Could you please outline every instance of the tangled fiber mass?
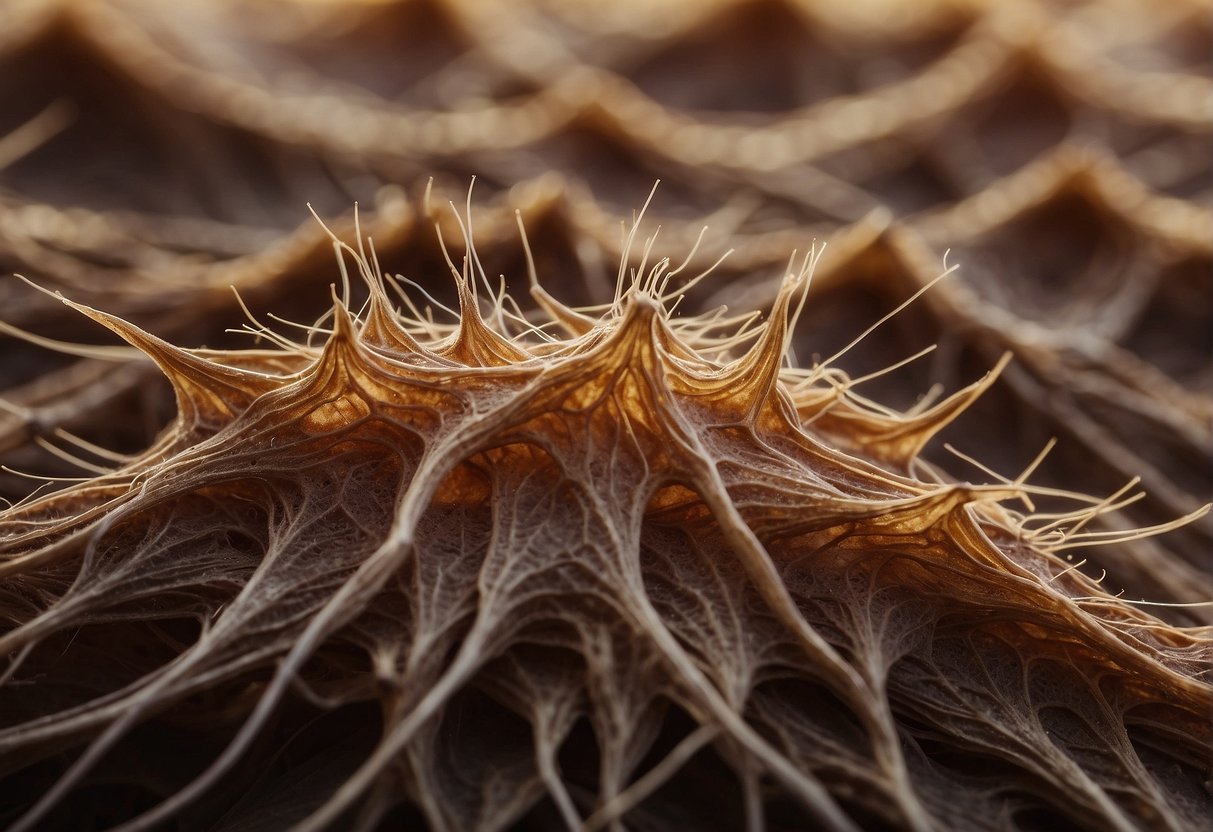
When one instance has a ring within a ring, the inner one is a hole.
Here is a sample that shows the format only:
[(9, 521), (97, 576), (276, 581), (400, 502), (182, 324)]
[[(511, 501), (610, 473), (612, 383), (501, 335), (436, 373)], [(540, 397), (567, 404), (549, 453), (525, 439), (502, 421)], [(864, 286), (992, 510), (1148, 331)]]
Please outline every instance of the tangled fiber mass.
[[(505, 828), (544, 801), (569, 828), (762, 828), (772, 826), (963, 828), (1063, 822), (1111, 829), (1196, 828), (1211, 806), (1204, 773), (1213, 687), (1200, 678), (1213, 656), (1208, 633), (1171, 627), (1109, 594), (1054, 554), (1085, 539), (1081, 528), (1119, 495), (1062, 515), (1021, 516), (998, 505), (1033, 493), (1022, 481), (983, 488), (915, 475), (917, 451), (986, 386), (984, 381), (911, 418), (866, 408), (831, 369), (783, 370), (790, 326), (814, 258), (787, 279), (769, 319), (740, 358), (723, 361), (747, 333), (721, 315), (672, 318), (669, 261), (638, 271), (597, 320), (532, 287), (562, 337), (510, 313), (502, 295), (482, 317), (471, 248), (458, 284), (458, 324), (450, 328), (393, 311), (382, 277), (364, 255), (357, 261), (371, 293), (361, 316), (336, 301), (323, 348), (280, 340), (282, 349), (217, 352), (181, 350), (99, 310), (69, 304), (118, 333), (157, 362), (176, 390), (179, 418), (148, 452), (111, 473), (13, 507), (3, 515), (4, 611), (15, 626), (0, 641), (0, 652), (18, 657), (7, 670), (8, 704), (28, 716), (0, 732), (5, 760), (86, 740), (85, 750), (16, 825), (26, 829), (46, 815), (146, 717), (183, 703), (228, 713), (238, 727), (211, 764), (126, 828), (148, 828), (204, 797), (241, 759), (288, 695), (331, 709), (375, 702), (382, 723), (365, 752), (325, 767), (334, 787), (289, 805), (301, 829), (322, 829), (351, 812), (366, 826), (406, 799), (437, 829)], [(79, 659), (64, 664), (53, 636), (70, 631), (79, 650), (117, 652), (129, 677), (105, 690), (80, 690)], [(592, 759), (561, 759), (580, 722), (592, 733)], [(160, 631), (158, 620), (197, 622), (193, 639)], [(114, 645), (112, 626), (136, 621), (140, 630)]]
[[(0, 825), (29, 829), (338, 830), (1204, 829), (1213, 810), (1213, 570), (1213, 470), (1213, 240), (1208, 202), (1208, 12), (1198, 3), (828, 3), (788, 0), (597, 4), (436, 0), (159, 4), (150, 0), (16, 0), (0, 10), (0, 268), (27, 276), (0, 286)], [(623, 235), (615, 226), (658, 178), (664, 183)], [(432, 209), (462, 195), (476, 174), (477, 212)], [(530, 278), (530, 301), (490, 277)], [(459, 269), (443, 242), (461, 237), (467, 251)], [(335, 233), (299, 215), (309, 200)]]

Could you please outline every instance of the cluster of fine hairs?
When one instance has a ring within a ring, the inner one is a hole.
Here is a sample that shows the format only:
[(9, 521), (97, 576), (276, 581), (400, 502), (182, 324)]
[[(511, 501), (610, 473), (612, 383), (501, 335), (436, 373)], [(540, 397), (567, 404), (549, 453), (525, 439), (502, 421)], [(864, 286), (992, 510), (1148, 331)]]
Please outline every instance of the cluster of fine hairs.
[[(268, 348), (226, 351), (177, 348), (108, 313), (63, 300), (154, 359), (176, 390), (178, 418), (146, 452), (53, 493), (31, 496), (0, 514), (0, 778), (13, 830), (119, 825), (122, 829), (369, 829), (385, 823), (434, 829), (1000, 829), (1197, 830), (1209, 818), (1213, 638), (1207, 629), (1173, 627), (1110, 594), (1065, 561), (1064, 551), (1125, 536), (1083, 528), (1132, 497), (1091, 498), (1031, 486), (1025, 475), (980, 486), (948, 480), (918, 458), (924, 444), (988, 386), (993, 374), (930, 408), (898, 414), (859, 397), (831, 362), (789, 368), (786, 350), (819, 250), (792, 265), (766, 321), (724, 313), (677, 316), (681, 270), (666, 261), (619, 273), (615, 300), (600, 309), (568, 309), (531, 279), (541, 322), (488, 282), (469, 241), (463, 270), (452, 267), (460, 305), (454, 323), (442, 323), (385, 274), (359, 241), (357, 250), (338, 244), (344, 289), (300, 343), (262, 328)], [(370, 298), (354, 305), (345, 259), (354, 259)], [(1073, 500), (1071, 511), (1036, 509), (1041, 496)], [(72, 454), (99, 457), (105, 450), (78, 442)]]

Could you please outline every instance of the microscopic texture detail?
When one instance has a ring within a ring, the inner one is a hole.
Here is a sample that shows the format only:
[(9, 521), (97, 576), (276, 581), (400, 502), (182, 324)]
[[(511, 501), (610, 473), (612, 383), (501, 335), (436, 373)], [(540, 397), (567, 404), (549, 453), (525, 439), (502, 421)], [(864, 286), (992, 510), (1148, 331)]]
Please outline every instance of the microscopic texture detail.
[(454, 276), (460, 309), (451, 326), (394, 307), (375, 262), (349, 248), (370, 298), (352, 310), (349, 283), (301, 344), (263, 330), (277, 345), (251, 350), (183, 350), (92, 307), (63, 302), (115, 332), (154, 361), (175, 388), (178, 417), (150, 449), (107, 473), (17, 504), (0, 515), (4, 675), (0, 775), (24, 786), (15, 830), (79, 821), (92, 790), (109, 788), (105, 822), (126, 828), (325, 829), (423, 822), (429, 829), (1004, 829), (1199, 830), (1210, 814), (1210, 632), (1166, 624), (1104, 590), (1060, 556), (1070, 546), (1135, 535), (1083, 529), (1120, 500), (1069, 495), (1070, 513), (1037, 512), (1032, 497), (1059, 496), (1021, 480), (979, 485), (950, 481), (916, 458), (922, 446), (992, 382), (994, 373), (920, 413), (901, 414), (867, 403), (829, 362), (788, 368), (787, 348), (819, 250), (788, 272), (765, 324), (723, 315), (671, 315), (684, 279), (668, 261), (620, 272), (615, 302), (598, 309), (569, 309), (533, 281), (531, 293), (548, 320), (527, 319), (477, 271), (474, 248)]
[[(1205, 830), (1213, 813), (1209, 641), (1213, 629), (1213, 381), (1213, 18), (1198, 0), (0, 0), (0, 829), (274, 832), (285, 829), (484, 830)], [(470, 236), (477, 254), (454, 280), (447, 262)], [(659, 179), (637, 232), (619, 227)], [(829, 243), (817, 264), (787, 258), (814, 240)], [(474, 177), (476, 213), (431, 208), (464, 201)]]

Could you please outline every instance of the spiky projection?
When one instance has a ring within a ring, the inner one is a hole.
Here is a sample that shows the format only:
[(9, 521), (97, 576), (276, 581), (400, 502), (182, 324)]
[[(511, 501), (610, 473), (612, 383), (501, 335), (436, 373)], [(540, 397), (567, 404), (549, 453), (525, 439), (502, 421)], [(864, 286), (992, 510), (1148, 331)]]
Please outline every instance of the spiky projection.
[(457, 273), (459, 323), (448, 327), (392, 307), (376, 265), (358, 257), (370, 301), (354, 311), (345, 292), (312, 335), (326, 334), (321, 348), (277, 338), (280, 348), (231, 352), (179, 349), (103, 312), (65, 300), (154, 359), (176, 389), (179, 417), (150, 450), (113, 471), (17, 505), (0, 515), (0, 653), (7, 657), (0, 695), (0, 766), (17, 830), (85, 822), (149, 830), (170, 819), (183, 829), (357, 828), (422, 821), (430, 829), (958, 829), (1058, 828), (1198, 830), (1210, 815), (1210, 632), (1169, 626), (1104, 591), (1057, 553), (1105, 538), (1082, 527), (1117, 500), (1075, 499), (1072, 513), (1031, 513), (1037, 490), (1021, 479), (987, 486), (946, 481), (917, 458), (926, 441), (980, 393), (989, 378), (920, 414), (901, 415), (860, 400), (837, 368), (788, 369), (784, 353), (814, 258), (789, 274), (764, 327), (722, 316), (676, 317), (669, 263), (621, 277), (617, 300), (601, 310), (569, 310), (534, 283), (532, 291), (550, 324), (529, 324), (501, 294), (488, 299), (474, 272)]

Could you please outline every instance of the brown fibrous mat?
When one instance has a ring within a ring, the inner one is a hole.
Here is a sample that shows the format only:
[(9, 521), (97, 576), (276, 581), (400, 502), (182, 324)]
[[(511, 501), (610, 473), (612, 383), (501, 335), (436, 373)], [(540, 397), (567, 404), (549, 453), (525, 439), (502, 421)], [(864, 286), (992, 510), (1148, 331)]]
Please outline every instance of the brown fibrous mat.
[(1204, 2), (937, 2), (453, 0), (10, 1), (0, 9), (0, 272), (0, 317), (0, 823), (15, 829), (324, 830), (1204, 829), (1213, 810), (1213, 470), (1212, 26)]

